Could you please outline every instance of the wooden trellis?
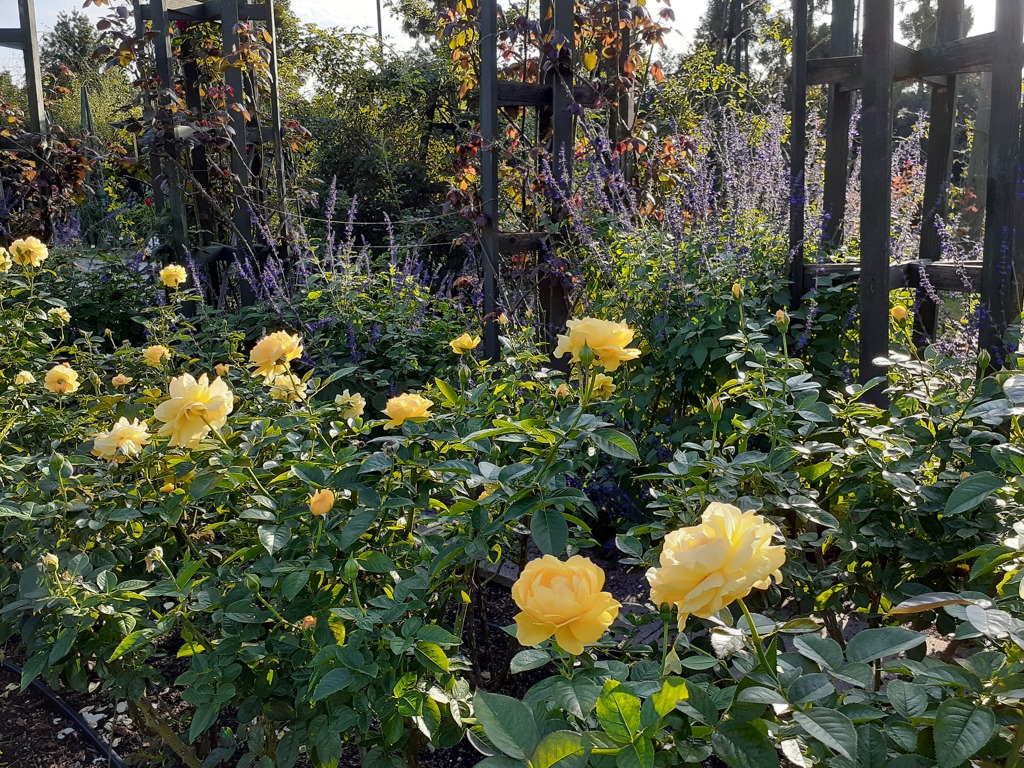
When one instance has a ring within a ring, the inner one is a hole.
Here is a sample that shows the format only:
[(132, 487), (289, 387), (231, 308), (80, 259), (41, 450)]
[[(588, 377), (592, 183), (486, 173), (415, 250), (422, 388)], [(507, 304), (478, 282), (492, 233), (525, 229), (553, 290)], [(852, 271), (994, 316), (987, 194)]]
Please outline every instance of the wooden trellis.
[(19, 25), (15, 27), (0, 28), (0, 47), (20, 49), (23, 53), (28, 107), (29, 124), (32, 131), (41, 134), (46, 132), (45, 96), (43, 90), (39, 46), (37, 34), (34, 4), (32, 0), (18, 0)]
[[(873, 0), (863, 3), (862, 54), (854, 54), (854, 0), (832, 0), (831, 57), (807, 61), (807, 0), (794, 0), (791, 226), (792, 302), (795, 306), (821, 273), (859, 273), (860, 309), (860, 379), (866, 381), (884, 372), (874, 361), (889, 354), (889, 291), (905, 286), (919, 289), (914, 335), (921, 345), (935, 337), (936, 308), (922, 284), (930, 284), (933, 289), (981, 293), (980, 348), (988, 350), (997, 365), (1011, 352), (1008, 330), (1020, 318), (1024, 268), (1024, 233), (1017, 228), (1024, 220), (1024, 202), (1021, 197), (1021, 88), (1024, 59), (1024, 0), (996, 0), (996, 31), (963, 39), (964, 0), (939, 0), (936, 44), (916, 51), (893, 41), (894, 0)], [(991, 70), (992, 99), (983, 261), (959, 267), (940, 262), (940, 242), (934, 222), (947, 211), (955, 123), (957, 75)], [(911, 78), (931, 85), (931, 111), (919, 259), (896, 267), (890, 265), (892, 126), (892, 82)], [(848, 148), (853, 92), (861, 91), (860, 155), (861, 159), (860, 264), (805, 264), (804, 194), (806, 95), (808, 85), (827, 85), (828, 94), (822, 247), (834, 246), (842, 242), (849, 166)]]
[[(239, 22), (266, 21), (272, 41), (270, 51), (271, 125), (261, 128), (241, 111), (233, 111), (232, 118), (231, 172), (234, 180), (235, 194), (231, 214), (235, 240), (234, 253), (254, 252), (252, 214), (246, 198), (247, 189), (267, 189), (269, 179), (256, 177), (259, 172), (254, 170), (254, 160), (268, 145), (272, 148), (275, 172), (274, 181), (283, 206), (286, 188), (278, 76), (277, 45), (273, 0), (250, 2), (246, 0), (155, 0), (134, 0), (136, 24), (140, 30), (149, 22), (155, 33), (155, 69), (164, 89), (172, 89), (176, 80), (173, 64), (171, 24), (221, 23), (222, 55), (229, 58), (239, 47)], [(185, 197), (185, 184), (180, 172), (182, 165), (172, 131), (168, 131), (159, 145), (150, 153), (155, 206), (170, 213), (171, 230), (168, 234), (173, 248), (179, 252), (188, 242), (188, 208)], [(202, 116), (197, 67), (186, 55), (182, 73), (186, 106), (196, 119)], [(198, 224), (200, 249), (211, 246), (214, 227), (212, 211), (203, 201), (193, 205)], [(204, 147), (196, 145), (191, 152), (190, 163), (193, 176), (201, 186), (208, 189), (210, 166)], [(236, 66), (225, 70), (225, 83), (240, 103), (246, 92), (244, 72)], [(159, 183), (158, 179), (167, 179), (167, 195)], [(149, 110), (158, 110), (167, 105), (152, 104)], [(174, 120), (171, 114), (166, 121), (173, 127)], [(260, 163), (261, 168), (269, 168), (269, 163)]]

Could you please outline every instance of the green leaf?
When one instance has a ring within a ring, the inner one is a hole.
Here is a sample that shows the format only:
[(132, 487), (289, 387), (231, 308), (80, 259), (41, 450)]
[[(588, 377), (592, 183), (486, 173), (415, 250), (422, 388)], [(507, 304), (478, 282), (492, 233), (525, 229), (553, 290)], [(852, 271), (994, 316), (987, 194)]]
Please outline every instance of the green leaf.
[(517, 760), (509, 757), (503, 756), (494, 756), (488, 757), (475, 765), (474, 768), (529, 768), (528, 763), (523, 760)]
[(669, 677), (663, 681), (661, 689), (652, 696), (653, 704), (658, 715), (662, 717), (673, 711), (680, 700), (688, 698), (688, 692), (686, 681), (681, 678)]
[(216, 705), (212, 704), (203, 704), (198, 706), (192, 718), (188, 736), (189, 743), (194, 742), (199, 736), (215, 723), (219, 711)]
[(842, 649), (837, 642), (831, 639), (814, 635), (803, 635), (793, 639), (793, 646), (800, 654), (814, 661), (826, 669), (835, 670), (842, 666), (844, 659)]
[(376, 519), (378, 514), (377, 510), (363, 510), (352, 516), (342, 530), (338, 538), (338, 545), (340, 549), (347, 549), (358, 540), (361, 536), (367, 532)]
[(312, 698), (314, 703), (322, 700), (344, 689), (352, 679), (352, 673), (347, 669), (339, 668), (328, 671), (321, 679), (317, 685)]
[(795, 721), (810, 735), (850, 760), (855, 760), (857, 752), (857, 734), (855, 726), (849, 718), (837, 711), (824, 708), (815, 708), (806, 711), (794, 710), (793, 715)]
[(956, 593), (948, 592), (931, 592), (918, 595), (901, 602), (889, 611), (889, 615), (902, 615), (918, 613), (931, 610), (948, 605), (969, 605), (974, 602), (964, 598)]
[(551, 656), (547, 651), (538, 649), (526, 649), (517, 653), (510, 662), (510, 673), (517, 674), (539, 668), (545, 665), (551, 661)]
[(803, 675), (794, 680), (786, 692), (791, 704), (801, 705), (822, 699), (833, 694), (835, 690), (827, 675), (822, 673), (816, 673)]
[(597, 429), (590, 436), (595, 446), (604, 452), (616, 458), (639, 460), (639, 455), (636, 446), (631, 438), (624, 434), (615, 430), (607, 429)]
[(533, 753), (539, 740), (538, 729), (532, 713), (527, 705), (519, 700), (506, 696), (478, 690), (474, 697), (474, 714), (489, 741), (508, 756), (524, 760)]
[(458, 393), (451, 385), (439, 378), (435, 377), (434, 381), (439, 391), (445, 399), (447, 405), (452, 406), (456, 405), (458, 402)]
[(188, 489), (189, 496), (194, 501), (201, 499), (210, 493), (223, 480), (224, 476), (222, 472), (214, 471), (198, 474), (190, 483)]
[(444, 674), (449, 673), (449, 661), (443, 649), (438, 645), (434, 643), (425, 641), (419, 641), (414, 649), (414, 654), (421, 664), (428, 669), (437, 673)]
[(261, 543), (268, 553), (268, 554), (273, 555), (287, 544), (291, 537), (290, 531), (287, 526), (276, 526), (262, 525), (258, 527), (258, 536)]
[(598, 719), (603, 730), (614, 740), (621, 743), (631, 743), (640, 729), (641, 715), (641, 703), (639, 699), (621, 687), (619, 683), (610, 679), (605, 684), (596, 705)]
[(712, 736), (712, 744), (716, 755), (731, 768), (776, 768), (780, 765), (778, 755), (772, 743), (765, 734), (751, 722), (740, 722), (733, 719), (721, 724)]
[(908, 719), (920, 716), (928, 709), (928, 698), (924, 687), (898, 679), (888, 681), (886, 692), (890, 703), (899, 714)]
[(531, 518), (530, 526), (532, 538), (543, 554), (556, 555), (564, 553), (568, 538), (568, 525), (563, 514), (557, 510), (546, 508), (534, 513)]
[(924, 635), (902, 627), (884, 627), (872, 629), (863, 630), (853, 637), (848, 644), (846, 654), (848, 659), (852, 662), (868, 662), (900, 653), (925, 642)]
[(954, 768), (964, 762), (986, 744), (995, 732), (996, 726), (996, 719), (992, 710), (963, 699), (947, 699), (938, 708), (934, 730), (935, 751), (939, 768)]
[(531, 768), (582, 768), (586, 765), (589, 754), (589, 747), (584, 741), (580, 734), (566, 731), (556, 731), (545, 736), (535, 750), (530, 760)]
[(653, 768), (654, 762), (654, 749), (652, 741), (646, 738), (642, 738), (629, 745), (625, 746), (619, 753), (616, 760), (616, 768)]
[(71, 650), (77, 637), (77, 630), (72, 628), (68, 628), (61, 631), (49, 652), (48, 665), (52, 666), (64, 658)]
[(1016, 404), (1024, 403), (1024, 375), (1016, 374), (1008, 377), (1003, 384), (1003, 390), (1008, 400)]
[(1005, 481), (991, 472), (986, 471), (974, 474), (959, 483), (949, 496), (944, 511), (945, 516), (958, 515), (972, 510), (977, 507), (994, 492), (1004, 485)]
[(868, 725), (864, 725), (857, 729), (857, 749), (860, 768), (886, 768), (888, 757), (888, 750), (884, 735), (879, 729)]
[(108, 662), (113, 661), (128, 653), (135, 651), (150, 642), (152, 638), (152, 630), (144, 629), (133, 632), (122, 640), (108, 659)]

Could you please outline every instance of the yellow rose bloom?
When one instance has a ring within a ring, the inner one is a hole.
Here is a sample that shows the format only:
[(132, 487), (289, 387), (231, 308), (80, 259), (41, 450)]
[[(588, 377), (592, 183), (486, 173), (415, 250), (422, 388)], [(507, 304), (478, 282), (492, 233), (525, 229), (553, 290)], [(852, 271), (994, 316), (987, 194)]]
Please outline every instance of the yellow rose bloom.
[(100, 458), (118, 463), (138, 455), (144, 446), (150, 442), (151, 438), (145, 423), (137, 419), (130, 421), (122, 416), (109, 431), (94, 434), (94, 446), (91, 453)]
[(690, 614), (707, 619), (739, 598), (745, 597), (754, 589), (767, 589), (773, 579), (781, 580), (780, 569), (786, 558), (786, 547), (770, 543), (778, 527), (751, 511), (744, 513), (734, 506), (715, 502), (709, 505), (703, 514), (701, 524), (676, 530), (666, 535), (659, 566), (648, 570), (646, 576), (650, 585), (652, 602), (657, 606), (668, 602), (678, 609), (678, 627), (682, 630)]
[(567, 398), (571, 396), (571, 391), (567, 383), (563, 382), (557, 387), (555, 394), (557, 398), (562, 399)]
[(62, 326), (65, 325), (71, 321), (71, 316), (67, 309), (63, 307), (55, 307), (47, 311), (47, 316), (51, 323), (58, 326)]
[(271, 398), (285, 402), (303, 402), (307, 395), (307, 384), (298, 377), (290, 373), (279, 373), (264, 382), (270, 389), (269, 393)]
[(477, 347), (481, 341), (481, 337), (477, 336), (473, 337), (466, 333), (464, 333), (448, 343), (454, 353), (460, 355)]
[(114, 387), (122, 387), (127, 385), (133, 381), (133, 378), (122, 374), (118, 374), (112, 378), (111, 382)]
[(37, 238), (32, 236), (22, 239), (16, 240), (10, 244), (10, 254), (13, 261), (22, 266), (31, 266), (37, 269), (48, 256), (48, 247)]
[(233, 395), (224, 381), (218, 377), (211, 383), (205, 373), (198, 380), (186, 373), (171, 380), (169, 390), (170, 398), (155, 409), (154, 416), (164, 423), (158, 434), (170, 436), (169, 445), (190, 448), (199, 444), (208, 434), (211, 428), (222, 428), (233, 409)]
[(741, 299), (744, 295), (744, 290), (741, 284), (737, 282), (732, 285), (731, 292), (734, 299), (737, 300)]
[(567, 352), (571, 354), (571, 362), (578, 362), (580, 352), (586, 345), (592, 350), (595, 358), (595, 364), (603, 366), (607, 371), (615, 371), (622, 362), (636, 359), (641, 354), (639, 349), (628, 347), (634, 337), (634, 331), (624, 322), (609, 321), (588, 317), (568, 321), (567, 326), (568, 333), (557, 337), (558, 343), (554, 352), (554, 357), (563, 357)]
[(217, 364), (215, 367), (215, 371), (219, 377), (226, 377), (230, 370), (231, 366), (227, 364)]
[(350, 394), (347, 388), (343, 392), (335, 397), (335, 404), (342, 408), (341, 418), (346, 419), (360, 417), (364, 414), (366, 402), (359, 392)]
[(159, 489), (161, 493), (168, 494), (172, 493), (175, 489), (175, 484), (171, 482), (167, 482)]
[(321, 489), (309, 497), (309, 505), (311, 513), (315, 516), (323, 516), (333, 508), (335, 501), (335, 494), (331, 491), (327, 489)]
[(390, 429), (400, 427), (407, 419), (422, 418), (428, 418), (432, 415), (429, 410), (434, 402), (417, 394), (402, 394), (402, 395), (389, 399), (387, 405), (382, 412), (390, 418), (383, 427)]
[(143, 356), (147, 364), (152, 367), (160, 367), (162, 362), (165, 358), (169, 359), (171, 353), (167, 347), (158, 344), (149, 346), (143, 350)]
[(44, 385), (47, 390), (56, 394), (67, 394), (76, 392), (80, 385), (78, 378), (78, 373), (66, 364), (58, 364), (48, 371), (45, 378)]
[(616, 391), (617, 387), (612, 377), (606, 375), (602, 373), (597, 373), (594, 377), (594, 381), (592, 393), (594, 397), (603, 399), (611, 396)]
[(27, 386), (36, 383), (36, 380), (32, 373), (26, 370), (21, 370), (15, 376), (13, 382), (16, 386)]
[(170, 264), (159, 271), (159, 277), (162, 283), (166, 286), (173, 289), (186, 282), (188, 278), (185, 268), (177, 264)]
[(524, 646), (535, 646), (553, 636), (561, 648), (573, 655), (582, 654), (585, 645), (597, 642), (616, 618), (621, 606), (610, 593), (602, 591), (605, 579), (604, 571), (587, 558), (577, 555), (564, 562), (550, 554), (528, 563), (512, 587), (512, 597), (521, 612), (514, 617), (517, 627), (517, 641)]
[(289, 368), (290, 361), (301, 356), (303, 348), (300, 336), (288, 334), (284, 331), (278, 331), (263, 338), (254, 346), (250, 353), (250, 363), (254, 368), (252, 376), (260, 376), (269, 379), (278, 373), (285, 373)]
[(905, 306), (897, 305), (892, 308), (890, 313), (893, 320), (900, 323), (906, 320), (908, 316), (908, 312)]
[(0, 273), (6, 273), (11, 269), (13, 262), (7, 249), (0, 247)]

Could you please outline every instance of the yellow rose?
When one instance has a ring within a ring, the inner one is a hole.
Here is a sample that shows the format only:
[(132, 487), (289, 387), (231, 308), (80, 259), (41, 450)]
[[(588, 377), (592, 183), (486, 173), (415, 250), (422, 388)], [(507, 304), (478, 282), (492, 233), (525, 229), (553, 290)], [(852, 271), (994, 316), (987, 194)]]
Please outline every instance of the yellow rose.
[(13, 263), (10, 255), (6, 248), (0, 247), (0, 273), (7, 273), (11, 268)]
[(908, 313), (907, 308), (901, 305), (897, 305), (892, 308), (890, 314), (893, 320), (900, 324), (907, 319)]
[(366, 402), (359, 392), (350, 394), (347, 388), (343, 392), (335, 397), (335, 404), (342, 408), (341, 418), (346, 419), (361, 417), (364, 413)]
[(333, 508), (335, 501), (335, 496), (333, 492), (328, 489), (321, 489), (309, 497), (309, 505), (311, 513), (315, 516), (323, 516)]
[(22, 266), (31, 266), (37, 269), (48, 256), (48, 247), (37, 238), (32, 236), (22, 239), (16, 240), (10, 244), (10, 254), (14, 262)]
[(167, 482), (159, 489), (161, 493), (168, 494), (172, 493), (175, 489), (175, 484), (171, 482)]
[(744, 295), (744, 290), (741, 284), (737, 282), (732, 285), (731, 292), (734, 299), (737, 300), (741, 299)]
[(16, 374), (13, 381), (16, 386), (27, 386), (36, 383), (36, 379), (30, 371), (22, 370)]
[(219, 377), (226, 377), (230, 371), (231, 366), (227, 364), (217, 364), (215, 367), (215, 371)]
[(402, 395), (389, 399), (387, 405), (382, 412), (390, 418), (383, 426), (387, 429), (399, 427), (408, 419), (421, 418), (428, 418), (432, 415), (429, 410), (434, 402), (417, 394), (402, 394)]
[(254, 367), (253, 376), (262, 376), (269, 379), (278, 373), (284, 373), (288, 371), (290, 361), (301, 356), (303, 348), (300, 336), (289, 334), (283, 330), (268, 335), (259, 341), (250, 352), (250, 364)]
[(233, 409), (233, 396), (225, 382), (218, 377), (211, 383), (205, 373), (197, 380), (187, 373), (171, 380), (169, 390), (170, 398), (155, 409), (154, 416), (164, 423), (158, 434), (170, 436), (169, 445), (190, 448), (199, 444), (208, 434), (211, 428), (223, 427)]
[(557, 387), (555, 394), (557, 398), (562, 399), (567, 398), (571, 396), (571, 391), (567, 383), (563, 382)]
[(689, 615), (708, 618), (738, 599), (745, 597), (755, 588), (766, 589), (773, 578), (777, 581), (781, 579), (780, 569), (786, 558), (785, 546), (771, 544), (773, 535), (778, 532), (777, 527), (752, 511), (744, 513), (734, 506), (712, 502), (702, 514), (702, 524), (676, 530), (666, 535), (659, 566), (648, 570), (646, 576), (651, 588), (651, 598), (655, 605), (670, 603), (678, 609), (678, 625), (681, 632)]
[(602, 373), (597, 373), (594, 378), (593, 390), (592, 393), (594, 397), (601, 398), (605, 398), (609, 397), (615, 392), (617, 388), (612, 377), (606, 375)]
[(308, 631), (314, 629), (317, 625), (317, 619), (310, 615), (305, 616), (300, 625), (301, 631)]
[(118, 374), (112, 378), (111, 382), (114, 387), (122, 387), (127, 385), (133, 381), (133, 378), (122, 374)]
[(187, 281), (187, 272), (183, 266), (176, 264), (170, 264), (159, 271), (159, 277), (163, 284), (170, 288), (176, 288)]
[(460, 355), (475, 348), (480, 344), (481, 340), (479, 336), (472, 337), (468, 333), (464, 333), (448, 343), (454, 353)]
[(285, 402), (303, 402), (307, 395), (307, 384), (298, 377), (290, 373), (279, 373), (264, 382), (270, 389), (269, 393), (271, 398)]
[(640, 354), (640, 350), (628, 347), (634, 336), (634, 331), (624, 322), (609, 321), (588, 317), (574, 320), (569, 320), (567, 324), (568, 335), (557, 335), (558, 343), (554, 353), (554, 357), (563, 357), (567, 352), (571, 354), (571, 362), (578, 362), (581, 350), (587, 345), (593, 352), (596, 364), (602, 366), (609, 371), (615, 371), (622, 362), (636, 359)]
[(62, 394), (73, 393), (79, 389), (78, 373), (66, 364), (58, 364), (48, 371), (46, 375), (44, 385), (47, 390), (56, 394)]
[(47, 311), (47, 316), (51, 323), (58, 326), (62, 326), (65, 325), (71, 321), (71, 316), (67, 309), (63, 307), (55, 307)]
[(146, 424), (138, 419), (130, 421), (122, 416), (109, 431), (94, 434), (94, 446), (91, 453), (99, 458), (120, 463), (126, 459), (137, 456), (145, 445), (149, 443), (151, 439)]
[(789, 328), (790, 323), (790, 319), (786, 311), (782, 309), (776, 311), (774, 318), (776, 325), (784, 330)]
[(577, 555), (564, 562), (549, 554), (528, 563), (512, 588), (512, 598), (521, 611), (514, 617), (517, 627), (517, 641), (524, 646), (537, 645), (553, 636), (561, 648), (574, 656), (582, 653), (585, 645), (597, 642), (616, 618), (621, 605), (609, 593), (602, 591), (606, 574), (588, 558)]
[(163, 360), (170, 357), (170, 350), (164, 346), (159, 344), (149, 346), (143, 350), (143, 356), (147, 364), (153, 367), (160, 367)]

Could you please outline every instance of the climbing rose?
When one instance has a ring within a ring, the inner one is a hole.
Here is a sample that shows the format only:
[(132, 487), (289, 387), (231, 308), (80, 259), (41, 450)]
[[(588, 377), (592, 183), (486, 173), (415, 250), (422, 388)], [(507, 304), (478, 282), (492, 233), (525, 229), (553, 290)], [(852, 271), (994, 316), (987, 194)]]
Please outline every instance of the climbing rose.
[(194, 447), (213, 429), (223, 427), (233, 409), (233, 396), (225, 382), (218, 377), (211, 383), (205, 373), (198, 380), (186, 373), (171, 380), (169, 390), (169, 399), (158, 406), (154, 413), (155, 417), (164, 423), (158, 434), (170, 436), (169, 446)]
[(479, 336), (471, 337), (468, 333), (464, 333), (448, 343), (454, 353), (460, 355), (475, 348), (480, 344), (481, 340)]
[(187, 272), (183, 266), (176, 264), (170, 264), (162, 269), (159, 273), (160, 279), (164, 285), (170, 288), (176, 288), (187, 281)]
[(30, 371), (22, 370), (15, 375), (13, 382), (16, 386), (25, 386), (36, 383), (36, 379)]
[(262, 376), (266, 379), (271, 379), (276, 373), (287, 373), (290, 361), (301, 356), (303, 348), (300, 336), (289, 334), (284, 331), (279, 331), (266, 336), (257, 343), (250, 352), (250, 363), (254, 368), (252, 376)]
[(343, 419), (347, 419), (361, 417), (364, 413), (366, 402), (360, 393), (351, 393), (346, 388), (343, 392), (335, 397), (335, 404), (342, 408), (341, 415)]
[(121, 417), (110, 430), (94, 434), (94, 446), (91, 453), (100, 458), (119, 463), (128, 458), (132, 458), (138, 455), (144, 446), (149, 443), (151, 438), (145, 423), (137, 419), (130, 421), (125, 417)]
[(558, 343), (554, 352), (554, 357), (563, 357), (567, 352), (571, 354), (571, 362), (579, 362), (581, 352), (586, 345), (594, 354), (595, 364), (603, 366), (607, 371), (616, 371), (622, 362), (636, 359), (641, 353), (639, 349), (627, 346), (633, 341), (634, 331), (624, 322), (617, 322), (588, 317), (568, 321), (567, 326), (568, 333), (557, 337)]
[(80, 385), (78, 378), (78, 373), (66, 364), (58, 364), (48, 371), (45, 378), (44, 385), (47, 390), (56, 394), (67, 394), (76, 392)]
[(170, 357), (170, 352), (167, 347), (158, 344), (149, 346), (143, 350), (143, 356), (147, 364), (153, 367), (160, 367), (162, 359)]
[(37, 238), (31, 236), (26, 238), (13, 241), (10, 246), (10, 254), (14, 262), (22, 266), (31, 266), (37, 269), (48, 256), (48, 247)]
[(434, 404), (431, 400), (415, 394), (403, 394), (389, 400), (383, 412), (390, 418), (383, 426), (387, 429), (399, 427), (408, 419), (421, 418), (428, 418), (432, 415), (429, 409)]

